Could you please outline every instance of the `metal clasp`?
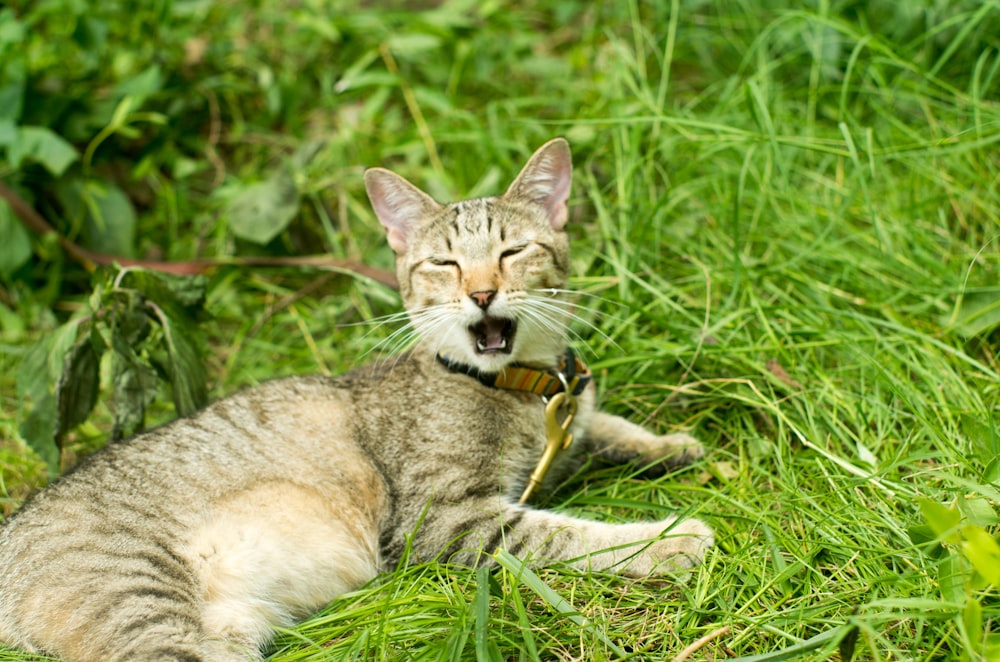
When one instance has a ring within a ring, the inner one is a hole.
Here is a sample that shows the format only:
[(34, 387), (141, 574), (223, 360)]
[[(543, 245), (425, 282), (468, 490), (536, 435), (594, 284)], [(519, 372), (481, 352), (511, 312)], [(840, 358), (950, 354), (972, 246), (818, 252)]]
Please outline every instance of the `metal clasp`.
[[(564, 373), (560, 372), (559, 377), (565, 387), (564, 391), (555, 394), (547, 401), (545, 409), (545, 422), (546, 444), (544, 451), (529, 479), (528, 483), (518, 503), (526, 503), (541, 483), (558, 452), (569, 447), (573, 437), (569, 430), (578, 408), (577, 398), (568, 389)], [(565, 415), (560, 421), (560, 410), (565, 410)]]

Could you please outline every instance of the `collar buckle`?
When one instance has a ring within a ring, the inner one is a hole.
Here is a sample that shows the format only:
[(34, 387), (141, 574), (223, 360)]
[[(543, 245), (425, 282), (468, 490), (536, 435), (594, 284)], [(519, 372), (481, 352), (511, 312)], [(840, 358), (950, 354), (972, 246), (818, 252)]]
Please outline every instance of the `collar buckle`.
[[(547, 402), (545, 410), (545, 420), (546, 446), (519, 500), (520, 505), (526, 503), (540, 485), (553, 461), (559, 452), (568, 448), (572, 442), (573, 436), (569, 430), (578, 408), (577, 397), (567, 388), (552, 396)], [(565, 416), (560, 420), (560, 410), (565, 410)], [(566, 380), (560, 371), (560, 378)]]

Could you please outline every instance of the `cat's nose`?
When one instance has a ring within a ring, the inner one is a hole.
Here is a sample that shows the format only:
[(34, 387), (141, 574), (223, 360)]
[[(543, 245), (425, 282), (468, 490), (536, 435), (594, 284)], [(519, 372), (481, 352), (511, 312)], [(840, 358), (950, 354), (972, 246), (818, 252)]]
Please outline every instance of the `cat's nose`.
[(470, 296), (482, 310), (486, 310), (496, 295), (497, 290), (484, 290), (470, 293)]

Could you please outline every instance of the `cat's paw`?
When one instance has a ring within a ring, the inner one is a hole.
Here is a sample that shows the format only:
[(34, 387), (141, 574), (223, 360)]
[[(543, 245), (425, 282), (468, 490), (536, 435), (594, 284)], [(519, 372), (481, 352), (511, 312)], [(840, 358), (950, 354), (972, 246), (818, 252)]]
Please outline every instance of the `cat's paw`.
[(687, 570), (700, 564), (705, 557), (705, 553), (715, 544), (715, 537), (708, 525), (698, 519), (691, 518), (679, 522), (668, 520), (650, 525), (651, 530), (659, 529), (655, 539), (634, 560), (626, 569), (626, 574), (637, 577), (673, 574), (682, 570)]
[(704, 457), (706, 453), (705, 447), (695, 438), (685, 433), (675, 433), (657, 437), (655, 443), (649, 445), (648, 449), (636, 458), (636, 464), (654, 469), (658, 467), (662, 469), (688, 465)]
[(708, 549), (712, 547), (715, 541), (713, 531), (701, 520), (691, 518), (675, 523), (670, 523), (662, 537), (654, 542), (646, 552), (652, 564), (652, 574), (667, 574), (673, 571), (693, 568), (701, 563)]

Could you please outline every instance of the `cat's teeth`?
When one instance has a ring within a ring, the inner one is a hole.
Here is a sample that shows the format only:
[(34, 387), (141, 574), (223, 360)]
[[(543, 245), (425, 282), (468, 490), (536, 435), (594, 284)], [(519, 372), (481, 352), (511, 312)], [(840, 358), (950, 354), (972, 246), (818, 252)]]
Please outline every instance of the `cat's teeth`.
[[(481, 352), (483, 352), (490, 348), (485, 338), (480, 338), (476, 340), (477, 349)], [(505, 338), (501, 338), (498, 347), (493, 347), (494, 350), (498, 349), (503, 350), (507, 348), (508, 344), (508, 340)]]

